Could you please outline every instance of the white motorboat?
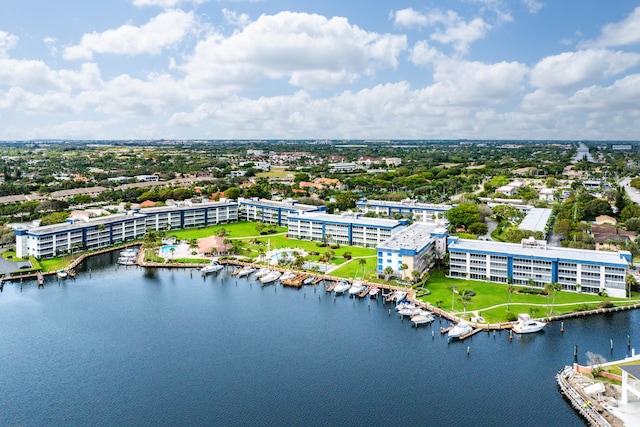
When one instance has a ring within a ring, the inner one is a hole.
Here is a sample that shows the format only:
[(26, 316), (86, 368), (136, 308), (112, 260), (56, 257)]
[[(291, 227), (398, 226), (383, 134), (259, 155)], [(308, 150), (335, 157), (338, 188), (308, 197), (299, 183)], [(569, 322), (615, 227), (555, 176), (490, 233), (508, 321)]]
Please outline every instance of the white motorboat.
[(541, 331), (545, 327), (545, 323), (540, 321), (532, 320), (528, 314), (523, 313), (518, 315), (518, 322), (513, 326), (512, 330), (519, 334), (533, 333)]
[(61, 279), (67, 278), (68, 274), (67, 271), (60, 269), (62, 270), (58, 270), (57, 273), (56, 272), (58, 278), (63, 278)]
[(395, 310), (398, 311), (399, 311), (406, 308), (416, 308), (416, 306), (414, 303), (405, 300), (400, 302), (395, 306)]
[(348, 281), (341, 281), (334, 289), (335, 294), (338, 295), (344, 294), (346, 292), (350, 289), (351, 285)]
[(430, 313), (426, 312), (421, 313), (423, 314), (419, 314), (411, 317), (411, 322), (413, 322), (416, 326), (420, 324), (425, 324), (433, 322), (435, 319)]
[(280, 276), (280, 280), (288, 280), (293, 279), (298, 276), (297, 275), (296, 273), (289, 271), (287, 271)]
[(471, 326), (465, 321), (461, 321), (451, 329), (448, 333), (448, 337), (453, 338), (459, 338), (469, 333), (473, 330)]
[(380, 293), (380, 289), (376, 287), (372, 287), (374, 288), (371, 288), (368, 294), (371, 299), (377, 299), (377, 298)]
[(361, 281), (354, 281), (350, 288), (348, 290), (349, 295), (352, 296), (357, 295), (361, 292), (363, 291), (364, 287)]
[(212, 261), (211, 263), (204, 267), (200, 269), (201, 273), (206, 275), (206, 274), (218, 272), (224, 268), (224, 266), (220, 264), (216, 261)]
[(272, 271), (267, 274), (259, 278), (260, 282), (264, 285), (270, 284), (276, 281), (281, 277), (281, 273), (277, 271)]
[(303, 285), (309, 285), (313, 283), (316, 278), (314, 276), (310, 276), (306, 278), (302, 281)]
[(264, 267), (266, 268), (262, 268), (255, 272), (254, 276), (257, 278), (263, 277), (264, 276), (271, 272), (273, 270), (269, 270), (271, 269)]
[(414, 316), (422, 314), (424, 311), (421, 309), (417, 307), (408, 307), (400, 310), (399, 310), (398, 314), (401, 316)]
[(396, 291), (394, 297), (394, 301), (398, 303), (399, 302), (403, 300), (407, 295), (407, 293), (403, 291)]
[(249, 266), (245, 266), (238, 271), (236, 275), (238, 277), (245, 277), (257, 270), (254, 268)]

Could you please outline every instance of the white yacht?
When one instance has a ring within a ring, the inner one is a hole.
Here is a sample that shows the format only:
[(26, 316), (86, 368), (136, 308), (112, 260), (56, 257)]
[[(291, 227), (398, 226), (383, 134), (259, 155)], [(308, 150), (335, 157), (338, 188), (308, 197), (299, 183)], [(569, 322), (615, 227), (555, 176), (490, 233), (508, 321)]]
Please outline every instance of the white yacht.
[(256, 271), (256, 269), (252, 267), (248, 266), (245, 266), (238, 271), (236, 275), (238, 277), (243, 277), (247, 276), (255, 271)]
[(448, 337), (453, 338), (459, 338), (469, 333), (473, 330), (471, 326), (465, 321), (461, 321), (451, 329), (448, 333)]
[(270, 284), (276, 281), (281, 277), (281, 273), (277, 271), (272, 271), (267, 274), (259, 278), (260, 282), (264, 285)]
[(411, 317), (411, 322), (412, 322), (417, 326), (420, 324), (425, 324), (433, 322), (435, 320), (433, 316), (428, 312), (424, 312), (421, 314), (419, 314)]
[(200, 272), (205, 275), (210, 273), (214, 273), (219, 271), (223, 269), (225, 267), (216, 261), (212, 261), (211, 263), (204, 267), (200, 269)]
[(419, 315), (424, 313), (424, 310), (421, 309), (417, 307), (408, 307), (402, 309), (398, 311), (398, 314), (403, 317), (406, 316), (414, 316)]
[(350, 289), (351, 285), (348, 281), (341, 281), (334, 289), (335, 294), (338, 295), (344, 294), (346, 292)]
[(255, 272), (254, 276), (257, 278), (263, 277), (264, 276), (271, 272), (273, 270), (269, 270), (271, 269), (264, 267), (266, 268), (262, 268)]
[(348, 290), (349, 295), (352, 296), (357, 295), (362, 291), (364, 287), (361, 281), (354, 281), (350, 288)]
[(394, 301), (397, 303), (401, 302), (407, 295), (407, 293), (403, 291), (396, 291), (394, 297)]
[(518, 334), (533, 333), (541, 331), (545, 327), (545, 323), (540, 321), (532, 320), (528, 314), (523, 313), (518, 315), (518, 322), (513, 326), (512, 330)]
[(287, 280), (294, 279), (297, 275), (295, 272), (287, 271), (280, 276), (280, 280)]

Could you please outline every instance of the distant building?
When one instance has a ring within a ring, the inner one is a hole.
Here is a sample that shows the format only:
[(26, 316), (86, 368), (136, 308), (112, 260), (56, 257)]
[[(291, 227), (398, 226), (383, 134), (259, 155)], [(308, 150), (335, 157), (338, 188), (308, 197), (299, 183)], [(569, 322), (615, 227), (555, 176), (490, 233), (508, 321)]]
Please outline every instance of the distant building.
[(627, 151), (632, 150), (632, 145), (628, 144), (616, 144), (612, 145), (612, 150), (617, 151)]
[(369, 200), (364, 198), (356, 202), (356, 207), (364, 213), (373, 212), (388, 217), (392, 217), (397, 214), (409, 217), (415, 221), (426, 222), (434, 222), (436, 219), (444, 217), (444, 214), (453, 206), (442, 204), (432, 204), (416, 202), (415, 200), (407, 199), (398, 202), (378, 200)]
[(357, 168), (358, 167), (356, 163), (352, 163), (350, 162), (348, 163), (333, 163), (328, 165), (329, 169), (332, 173), (347, 173), (354, 172)]
[(524, 230), (536, 232), (541, 232), (546, 238), (546, 226), (553, 212), (553, 209), (541, 208), (532, 208), (527, 211), (526, 215), (518, 227), (519, 230)]
[(608, 215), (600, 215), (595, 218), (595, 223), (599, 225), (607, 224), (616, 225), (618, 221), (614, 218)]
[(544, 188), (539, 191), (539, 200), (547, 201), (551, 201), (555, 200), (555, 195), (554, 197), (555, 190), (552, 188)]

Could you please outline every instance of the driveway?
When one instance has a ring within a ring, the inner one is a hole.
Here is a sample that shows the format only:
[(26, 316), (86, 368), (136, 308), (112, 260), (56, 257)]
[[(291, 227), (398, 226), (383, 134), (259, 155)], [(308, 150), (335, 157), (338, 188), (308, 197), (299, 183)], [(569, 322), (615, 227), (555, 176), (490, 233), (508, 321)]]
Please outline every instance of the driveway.
[(13, 262), (8, 260), (1, 256), (0, 257), (0, 275), (7, 275), (10, 273), (19, 269), (23, 266), (27, 266), (28, 268), (32, 268), (30, 261)]

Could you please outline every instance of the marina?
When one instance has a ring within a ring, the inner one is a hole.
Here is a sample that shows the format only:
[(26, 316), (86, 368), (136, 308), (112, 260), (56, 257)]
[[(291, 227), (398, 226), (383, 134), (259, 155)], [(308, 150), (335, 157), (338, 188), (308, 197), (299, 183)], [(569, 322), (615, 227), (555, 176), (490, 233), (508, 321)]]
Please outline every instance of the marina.
[[(126, 268), (116, 271), (116, 252), (89, 259), (79, 267), (75, 282), (45, 279), (45, 288), (12, 286), (1, 295), (0, 306), (5, 313), (0, 316), (5, 325), (0, 337), (10, 343), (22, 315), (39, 318), (20, 301), (49, 299), (48, 308), (59, 324), (68, 313), (67, 305), (93, 307), (89, 312), (63, 322), (70, 327), (96, 331), (85, 347), (76, 348), (75, 360), (96, 346), (136, 374), (136, 380), (155, 385), (161, 380), (170, 399), (156, 408), (154, 393), (140, 389), (138, 398), (147, 401), (150, 409), (141, 413), (127, 405), (109, 406), (109, 416), (95, 405), (94, 391), (75, 393), (76, 387), (50, 394), (37, 391), (33, 394), (40, 402), (75, 401), (73, 394), (80, 396), (87, 409), (74, 415), (77, 424), (95, 424), (97, 415), (113, 423), (134, 423), (144, 417), (145, 422), (172, 420), (170, 413), (181, 414), (181, 420), (202, 425), (204, 418), (231, 425), (256, 423), (265, 410), (276, 423), (326, 424), (326, 418), (306, 405), (313, 395), (314, 405), (337, 407), (329, 424), (360, 423), (375, 425), (392, 423), (384, 402), (407, 402), (397, 406), (401, 411), (416, 415), (406, 417), (416, 423), (428, 416), (432, 425), (450, 425), (450, 412), (454, 410), (459, 421), (470, 425), (516, 423), (583, 425), (582, 421), (561, 398), (553, 385), (559, 362), (573, 361), (573, 344), (603, 352), (609, 343), (599, 346), (593, 330), (601, 330), (600, 335), (631, 333), (635, 343), (639, 336), (621, 326), (632, 324), (637, 312), (618, 312), (614, 323), (603, 317), (565, 321), (566, 332), (561, 333), (557, 324), (543, 333), (510, 338), (506, 332), (492, 331), (481, 335), (476, 327), (465, 339), (463, 347), (431, 332), (448, 325), (448, 319), (434, 314), (434, 321), (419, 328), (386, 313), (395, 307), (378, 299), (336, 298), (319, 286), (302, 287), (303, 292), (277, 285), (264, 289), (254, 277), (237, 279), (229, 269), (199, 279), (187, 269)], [(365, 358), (375, 353), (380, 364), (394, 364), (397, 375), (411, 375), (415, 381), (429, 381), (431, 391), (417, 409), (403, 391), (350, 365), (341, 368), (325, 361), (343, 358)], [(2, 380), (11, 385), (6, 394), (15, 402), (6, 419), (18, 423), (25, 420), (16, 409), (24, 406), (18, 395), (20, 382), (10, 379), (11, 373), (23, 371), (20, 360), (32, 365), (38, 352), (24, 359), (11, 352)], [(110, 393), (113, 399), (122, 400), (107, 372), (90, 362), (86, 367), (96, 372), (85, 378), (83, 369), (70, 375), (65, 384), (85, 384), (89, 378), (100, 378), (100, 384), (90, 386), (99, 394)], [(426, 408), (453, 391), (454, 384), (474, 396), (462, 407), (454, 405), (444, 412)], [(520, 388), (544, 398), (554, 416), (542, 414), (533, 403), (522, 406), (517, 413), (500, 413), (503, 404), (527, 401)], [(214, 393), (217, 403), (215, 411), (200, 398), (216, 389), (212, 384), (222, 381), (241, 398), (230, 399)], [(374, 409), (366, 413), (341, 404), (347, 389), (350, 396), (373, 399)], [(117, 301), (139, 307), (135, 317), (126, 316), (115, 323), (110, 308)], [(163, 348), (191, 350), (193, 339), (200, 343), (196, 364), (179, 361), (185, 354), (168, 354)], [(269, 389), (269, 397), (258, 402), (240, 391), (248, 380), (257, 391)], [(184, 372), (191, 391), (186, 391), (168, 375), (177, 370)], [(156, 316), (163, 316), (162, 329), (138, 337), (143, 324), (160, 326)], [(428, 369), (429, 378), (416, 375), (415, 366), (426, 364), (438, 366), (437, 370)], [(34, 344), (53, 331), (39, 322)], [(68, 354), (56, 345), (53, 350), (68, 360), (52, 359), (49, 364), (69, 363)], [(301, 384), (314, 385), (298, 398), (292, 392)], [(480, 380), (475, 373), (492, 369), (492, 381)], [(119, 341), (131, 343), (115, 352), (104, 347)], [(186, 412), (177, 408), (188, 398), (195, 406)], [(397, 345), (414, 350), (406, 354), (388, 350)], [(211, 363), (226, 365), (224, 373), (209, 369)], [(248, 335), (240, 331), (258, 326), (260, 333)], [(240, 304), (248, 308), (241, 317), (233, 308)], [(356, 331), (343, 326), (354, 321), (361, 326)], [(285, 362), (292, 375), (275, 368)], [(36, 406), (31, 420), (45, 415)], [(133, 368), (144, 357), (144, 370)], [(276, 403), (284, 399), (290, 403), (285, 409)], [(115, 273), (124, 279), (115, 283), (111, 279)], [(46, 415), (55, 421), (63, 412)], [(132, 325), (119, 333), (121, 322)], [(537, 360), (529, 369), (523, 360)], [(260, 354), (249, 350), (254, 346), (262, 347)], [(194, 327), (183, 328), (188, 318)], [(506, 368), (515, 364), (520, 367), (516, 371)], [(488, 410), (496, 400), (501, 405)], [(326, 339), (339, 340), (332, 346)], [(32, 348), (28, 339), (23, 348)], [(126, 389), (137, 389), (132, 382)], [(224, 346), (225, 353), (214, 350)], [(167, 372), (162, 375), (153, 366)], [(90, 318), (90, 313), (104, 313)], [(166, 328), (173, 321), (177, 327)], [(46, 380), (55, 386), (56, 379)], [(258, 363), (262, 371), (252, 368)], [(255, 410), (242, 412), (249, 406)], [(39, 369), (37, 362), (30, 369)], [(305, 360), (304, 366), (295, 360)]]

